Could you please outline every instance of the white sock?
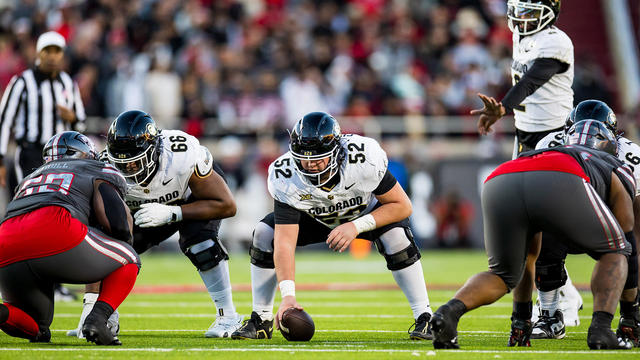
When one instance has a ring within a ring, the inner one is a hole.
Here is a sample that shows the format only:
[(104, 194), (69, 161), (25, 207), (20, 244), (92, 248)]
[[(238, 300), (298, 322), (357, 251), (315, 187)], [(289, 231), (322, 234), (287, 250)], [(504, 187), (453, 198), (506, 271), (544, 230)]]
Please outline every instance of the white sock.
[(404, 269), (391, 271), (396, 282), (400, 287), (408, 300), (415, 320), (424, 312), (432, 314), (432, 310), (430, 307), (427, 291), (420, 261), (417, 262)]
[(251, 264), (252, 297), (253, 301), (253, 311), (259, 314), (262, 320), (269, 321), (273, 319), (273, 306), (277, 284), (276, 269), (265, 269)]
[(230, 282), (228, 266), (228, 261), (222, 260), (218, 265), (211, 269), (204, 271), (198, 271), (211, 297), (215, 304), (217, 312), (217, 316), (228, 316), (233, 317), (237, 316), (236, 310), (232, 298), (232, 290)]
[(556, 310), (558, 309), (559, 289), (556, 289), (551, 291), (542, 291), (538, 290), (538, 298), (540, 302), (540, 311), (544, 310), (548, 311), (550, 316), (553, 316)]

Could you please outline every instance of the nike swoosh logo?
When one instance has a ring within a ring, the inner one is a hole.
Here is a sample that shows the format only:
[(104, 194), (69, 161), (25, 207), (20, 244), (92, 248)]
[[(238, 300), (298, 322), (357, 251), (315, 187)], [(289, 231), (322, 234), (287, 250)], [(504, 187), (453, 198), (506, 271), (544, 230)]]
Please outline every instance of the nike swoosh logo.
[(163, 181), (162, 184), (164, 186), (173, 180), (173, 178), (170, 179), (166, 181)]
[(347, 186), (346, 185), (345, 190), (348, 190), (356, 184), (354, 183), (349, 186)]

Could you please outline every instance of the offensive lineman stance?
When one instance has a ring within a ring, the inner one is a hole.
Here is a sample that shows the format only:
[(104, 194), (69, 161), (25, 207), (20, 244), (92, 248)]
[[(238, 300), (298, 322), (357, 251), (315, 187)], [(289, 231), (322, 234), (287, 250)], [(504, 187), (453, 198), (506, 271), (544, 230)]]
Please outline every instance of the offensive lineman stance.
[[(179, 247), (197, 269), (216, 307), (217, 319), (205, 333), (205, 337), (215, 338), (227, 337), (241, 325), (242, 319), (237, 313), (233, 303), (228, 266), (228, 254), (218, 239), (218, 232), (221, 220), (235, 215), (236, 207), (233, 197), (223, 177), (222, 170), (216, 165), (210, 152), (196, 138), (178, 130), (158, 130), (152, 117), (143, 111), (132, 110), (120, 114), (111, 125), (108, 132), (106, 154), (109, 162), (123, 173), (130, 187), (125, 200), (135, 217), (133, 248), (142, 253), (165, 240), (178, 230), (180, 234)], [(85, 297), (85, 303), (79, 326), (95, 295), (89, 292)], [(72, 330), (68, 335), (75, 335)]]
[(277, 328), (283, 312), (290, 307), (303, 308), (295, 301), (294, 260), (296, 247), (325, 242), (335, 251), (344, 251), (356, 236), (375, 242), (379, 251), (385, 258), (389, 270), (409, 301), (415, 321), (415, 328), (410, 334), (411, 340), (432, 339), (428, 324), (432, 314), (423, 276), (419, 251), (413, 240), (408, 220), (412, 210), (410, 201), (402, 188), (388, 170), (386, 154), (375, 140), (357, 135), (342, 135), (337, 121), (331, 115), (321, 112), (313, 112), (304, 116), (293, 128), (290, 139), (290, 151), (280, 157), (269, 167), (268, 188), (274, 200), (274, 211), (259, 222), (254, 230), (253, 241), (250, 251), (252, 280), (253, 312), (240, 329), (232, 334), (233, 339), (263, 339), (272, 337), (273, 305), (277, 281), (283, 298), (275, 319)]
[[(53, 136), (42, 150), (45, 163), (22, 181), (13, 200), (8, 205), (6, 218), (0, 227), (0, 288), (4, 302), (0, 307), (0, 329), (12, 336), (26, 338), (33, 342), (49, 342), (51, 337), (49, 327), (53, 319), (55, 283), (90, 283), (102, 281), (99, 295), (81, 330), (87, 339), (101, 345), (122, 345), (107, 327), (107, 319), (124, 300), (133, 287), (140, 268), (140, 258), (129, 244), (133, 222), (130, 214), (122, 199), (126, 189), (125, 179), (113, 166), (98, 161), (93, 143), (85, 136), (72, 130)], [(104, 232), (93, 226), (97, 222)]]

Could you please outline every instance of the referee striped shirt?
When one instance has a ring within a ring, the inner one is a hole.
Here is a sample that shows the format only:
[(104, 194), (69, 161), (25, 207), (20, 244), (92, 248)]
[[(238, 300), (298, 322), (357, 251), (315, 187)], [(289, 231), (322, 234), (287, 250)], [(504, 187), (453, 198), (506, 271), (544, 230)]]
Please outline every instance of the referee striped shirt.
[[(43, 145), (55, 134), (68, 130), (83, 130), (86, 115), (77, 84), (71, 78), (68, 74), (61, 71), (54, 79), (36, 68), (28, 69), (13, 77), (5, 90), (0, 103), (0, 156), (5, 156), (12, 131), (17, 144), (32, 143)], [(76, 116), (76, 122), (71, 125), (65, 123), (58, 113), (57, 104), (73, 110)]]

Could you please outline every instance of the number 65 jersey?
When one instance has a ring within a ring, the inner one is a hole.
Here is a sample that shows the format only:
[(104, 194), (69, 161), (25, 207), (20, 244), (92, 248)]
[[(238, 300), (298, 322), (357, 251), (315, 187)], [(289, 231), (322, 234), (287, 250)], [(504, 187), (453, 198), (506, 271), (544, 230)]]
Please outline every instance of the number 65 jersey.
[(200, 144), (198, 139), (182, 131), (176, 130), (163, 130), (160, 134), (160, 144), (161, 148), (156, 173), (146, 186), (137, 185), (130, 185), (125, 201), (128, 207), (134, 212), (139, 209), (141, 204), (154, 202), (164, 204), (172, 204), (176, 205), (183, 204), (192, 193), (188, 186), (190, 178), (194, 173), (200, 177), (207, 177), (213, 170), (213, 158), (208, 149)]
[(386, 192), (395, 184), (395, 180), (387, 171), (388, 160), (385, 152), (374, 139), (350, 134), (342, 136), (340, 141), (341, 151), (339, 158), (339, 178), (337, 182), (330, 181), (331, 187), (316, 187), (305, 177), (297, 171), (295, 162), (290, 152), (285, 153), (270, 165), (268, 179), (268, 190), (274, 199), (305, 213), (326, 226), (332, 228), (359, 217), (372, 211), (377, 202), (374, 191), (382, 187), (383, 179), (392, 179), (393, 183), (384, 185)]

